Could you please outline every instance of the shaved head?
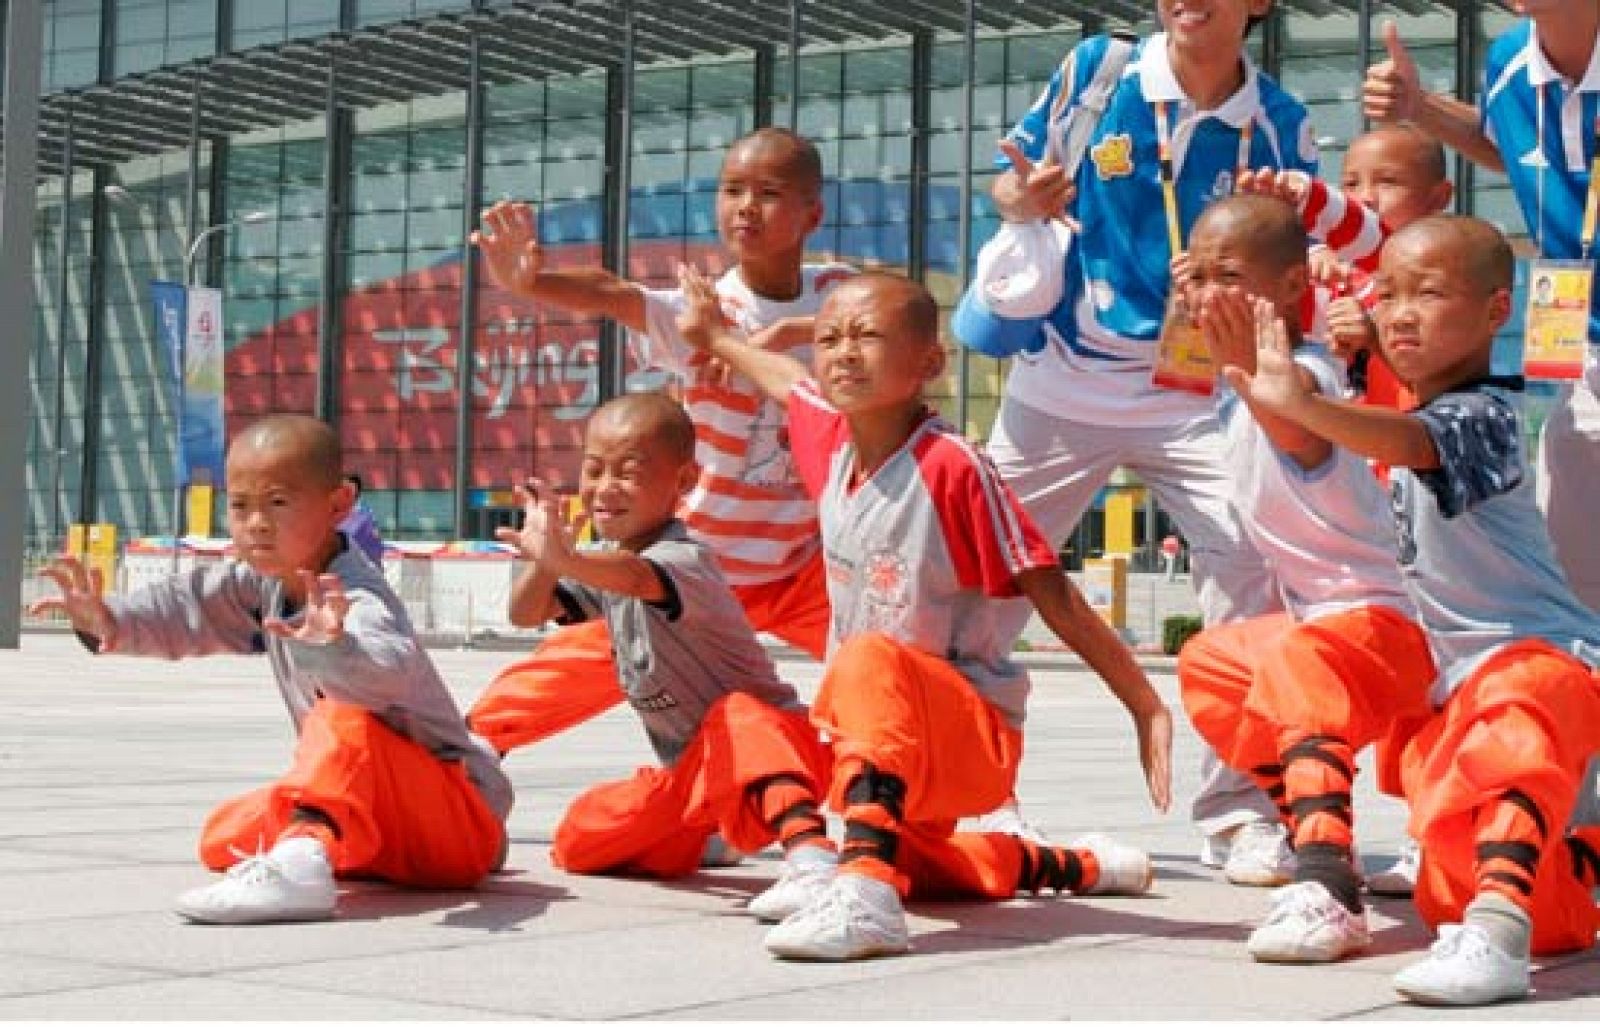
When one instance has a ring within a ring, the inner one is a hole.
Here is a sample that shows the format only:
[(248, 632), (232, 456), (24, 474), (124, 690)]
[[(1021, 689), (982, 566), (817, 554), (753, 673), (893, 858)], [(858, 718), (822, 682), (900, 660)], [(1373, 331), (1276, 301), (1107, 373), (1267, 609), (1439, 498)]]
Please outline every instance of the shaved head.
[(1401, 123), (1379, 126), (1357, 137), (1350, 145), (1351, 149), (1372, 145), (1380, 147), (1408, 165), (1424, 172), (1424, 181), (1431, 183), (1444, 182), (1448, 176), (1447, 160), (1443, 144), (1414, 125)]
[(1442, 253), (1455, 261), (1474, 286), (1486, 294), (1503, 289), (1508, 291), (1513, 287), (1515, 259), (1510, 246), (1501, 232), (1490, 223), (1471, 216), (1442, 214), (1425, 217), (1393, 235), (1383, 249), (1383, 263), (1413, 259), (1423, 252)]
[(308, 483), (331, 490), (343, 483), (341, 445), (337, 433), (325, 422), (303, 414), (274, 414), (251, 423), (236, 437), (229, 449), (230, 462), (236, 455), (251, 454), (292, 463), (305, 477)]
[(1220, 199), (1205, 207), (1191, 230), (1191, 245), (1203, 236), (1235, 243), (1248, 240), (1248, 257), (1262, 266), (1275, 270), (1285, 270), (1305, 263), (1309, 241), (1298, 213), (1288, 202), (1275, 197), (1252, 194), (1237, 194)]
[(939, 313), (937, 303), (924, 286), (906, 277), (885, 272), (870, 271), (857, 274), (834, 288), (830, 295), (859, 292), (869, 294), (876, 303), (892, 309), (894, 322), (907, 337), (926, 344), (937, 345), (939, 337)]
[(631, 435), (655, 440), (672, 459), (681, 463), (694, 460), (695, 436), (693, 424), (684, 408), (675, 400), (661, 392), (640, 392), (626, 394), (608, 401), (595, 412), (591, 424)]
[(812, 198), (820, 197), (823, 180), (823, 168), (820, 154), (812, 142), (794, 131), (780, 127), (764, 127), (747, 134), (734, 142), (730, 147), (724, 161), (725, 165), (737, 156), (759, 156), (774, 163), (785, 179), (793, 182)]

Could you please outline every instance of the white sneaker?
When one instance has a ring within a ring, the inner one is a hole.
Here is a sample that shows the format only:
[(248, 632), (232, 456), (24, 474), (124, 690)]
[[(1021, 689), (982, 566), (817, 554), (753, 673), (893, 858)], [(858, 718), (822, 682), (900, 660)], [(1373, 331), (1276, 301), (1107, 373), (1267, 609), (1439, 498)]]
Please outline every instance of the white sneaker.
[(1088, 894), (1141, 895), (1148, 892), (1154, 882), (1154, 870), (1148, 855), (1142, 850), (1134, 846), (1118, 842), (1106, 834), (1092, 833), (1078, 837), (1067, 844), (1070, 849), (1087, 849), (1094, 855), (1099, 866), (1099, 876), (1094, 886), (1088, 889)]
[(786, 856), (776, 882), (748, 902), (746, 910), (763, 923), (777, 923), (810, 905), (831, 885), (837, 872), (838, 860), (836, 853), (814, 845), (802, 845)]
[(719, 833), (713, 833), (707, 840), (700, 859), (700, 868), (723, 868), (737, 866), (743, 861), (744, 854), (727, 843)]
[(1048, 837), (1040, 829), (1023, 818), (1019, 804), (1014, 800), (1008, 800), (1005, 804), (977, 818), (974, 823), (974, 829), (977, 833), (1004, 834), (1015, 836), (1039, 845), (1050, 844)]
[(330, 866), (320, 845), (308, 839), (314, 851), (298, 848), (282, 851), (284, 844), (270, 852), (249, 857), (229, 869), (220, 881), (183, 893), (174, 904), (176, 912), (194, 922), (220, 924), (248, 924), (319, 920), (332, 918), (337, 903), (337, 889)]
[(1367, 878), (1367, 888), (1372, 893), (1385, 896), (1407, 897), (1413, 894), (1420, 870), (1421, 854), (1420, 847), (1416, 841), (1408, 839), (1394, 863)]
[(1288, 884), (1294, 880), (1295, 858), (1288, 842), (1287, 832), (1283, 825), (1264, 821), (1252, 821), (1239, 828), (1232, 838), (1229, 852), (1223, 867), (1224, 876), (1229, 882), (1240, 885), (1272, 887)]
[(1474, 1006), (1525, 997), (1530, 989), (1530, 965), (1527, 957), (1515, 957), (1496, 947), (1482, 928), (1466, 924), (1446, 924), (1440, 926), (1440, 937), (1431, 947), (1427, 958), (1404, 969), (1393, 978), (1394, 987), (1409, 1000), (1426, 1005)]
[(1364, 912), (1353, 913), (1335, 899), (1323, 884), (1308, 880), (1278, 889), (1272, 894), (1272, 906), (1264, 922), (1252, 932), (1247, 942), (1247, 951), (1257, 961), (1283, 963), (1319, 963), (1335, 961), (1367, 947), (1371, 943)]
[(1225, 832), (1205, 835), (1202, 840), (1199, 858), (1200, 865), (1215, 869), (1224, 867), (1231, 851), (1232, 832)]
[(858, 874), (840, 872), (815, 901), (772, 928), (765, 937), (765, 946), (773, 955), (790, 959), (840, 961), (903, 953), (910, 949), (909, 933), (899, 895), (890, 884)]

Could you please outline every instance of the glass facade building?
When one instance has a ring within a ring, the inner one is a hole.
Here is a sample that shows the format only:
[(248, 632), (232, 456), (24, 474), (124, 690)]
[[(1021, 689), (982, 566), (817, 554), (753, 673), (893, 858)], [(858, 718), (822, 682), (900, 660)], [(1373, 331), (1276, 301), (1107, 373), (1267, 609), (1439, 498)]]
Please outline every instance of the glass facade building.
[[(1148, 32), (1154, 3), (1042, 5), (1040, 10), (1097, 12), (982, 26), (973, 40), (969, 177), (967, 39), (957, 31), (965, 4), (926, 0), (927, 29), (879, 31), (841, 4), (801, 4), (799, 67), (782, 41), (790, 27), (744, 24), (790, 5), (660, 4), (679, 27), (638, 64), (518, 60), (516, 21), (500, 32), (497, 13), (545, 5), (439, 0), (44, 0), (42, 162), (35, 244), (36, 323), (28, 468), (29, 532), (36, 550), (57, 547), (68, 523), (112, 521), (124, 537), (171, 533), (176, 515), (174, 387), (151, 307), (152, 279), (204, 281), (223, 290), (227, 420), (230, 427), (272, 411), (315, 412), (336, 422), (387, 538), (484, 537), (510, 514), (510, 484), (533, 472), (569, 486), (586, 414), (612, 387), (602, 355), (617, 343), (605, 325), (505, 297), (462, 262), (464, 237), (481, 209), (504, 197), (537, 203), (541, 234), (556, 265), (609, 264), (650, 285), (672, 282), (679, 261), (722, 267), (712, 213), (715, 179), (727, 143), (760, 124), (792, 124), (819, 144), (825, 164), (827, 219), (809, 243), (816, 256), (899, 269), (926, 282), (947, 308), (960, 292), (962, 262), (998, 223), (987, 194), (994, 141), (1031, 103), (1064, 54), (1083, 34), (1117, 26)], [(1431, 86), (1472, 96), (1485, 41), (1511, 22), (1498, 5), (1407, 2), (1281, 3), (1251, 41), (1256, 60), (1312, 108), (1328, 175), (1337, 175), (1342, 149), (1361, 128), (1358, 96), (1364, 65), (1382, 55), (1380, 20), (1397, 20)], [(190, 71), (280, 52), (241, 71), (230, 104), (283, 112), (269, 123), (209, 121), (194, 151), (169, 120), (93, 121), (97, 95), (131, 81), (182, 83)], [(414, 57), (386, 81), (347, 77), (321, 116), (291, 118), (293, 95), (324, 96), (328, 82), (296, 75), (295, 57), (331, 35)], [(934, 398), (976, 438), (987, 434), (1006, 368), (977, 356), (956, 360)], [(422, 39), (432, 21), (449, 21), (457, 37), (494, 37), (481, 90), (439, 88)], [(1521, 225), (1501, 180), (1456, 166), (1459, 206), (1519, 233)], [(566, 42), (615, 56), (621, 2), (561, 6), (594, 11), (590, 36)], [(696, 25), (719, 19), (753, 45), (695, 48)], [(116, 133), (162, 142), (126, 159), (96, 159)], [(191, 241), (209, 226), (225, 226), (191, 254)], [(74, 139), (72, 173), (64, 177), (67, 124)], [(629, 366), (627, 388), (658, 380)], [(1140, 525), (1142, 544), (1160, 538), (1153, 523)]]

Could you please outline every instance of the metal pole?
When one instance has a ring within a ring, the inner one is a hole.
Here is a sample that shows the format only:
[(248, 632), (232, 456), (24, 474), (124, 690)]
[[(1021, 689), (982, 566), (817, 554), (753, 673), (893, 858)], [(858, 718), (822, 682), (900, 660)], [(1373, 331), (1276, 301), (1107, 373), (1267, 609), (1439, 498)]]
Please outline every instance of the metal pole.
[(478, 28), (472, 27), (469, 38), (469, 71), (466, 98), (466, 163), (463, 188), (463, 230), (457, 360), (456, 372), (458, 385), (454, 498), (454, 536), (459, 539), (467, 537), (472, 464), (473, 425), (472, 421), (477, 277), (476, 253), (467, 239), (476, 226), (482, 199), (483, 129), (483, 93), (480, 58), (482, 42)]
[[(625, 0), (622, 5), (623, 25), (623, 59), (613, 78), (613, 115), (608, 125), (608, 151), (611, 161), (608, 189), (610, 196), (609, 223), (606, 242), (612, 272), (625, 277), (628, 273), (631, 184), (631, 125), (635, 94), (635, 24), (632, 3)], [(623, 327), (608, 320), (602, 329), (598, 371), (599, 401), (604, 402), (625, 392), (625, 333)]]
[(62, 534), (62, 498), (63, 466), (66, 450), (63, 441), (66, 357), (69, 316), (70, 256), (72, 228), (72, 193), (74, 176), (75, 136), (72, 108), (69, 104), (66, 113), (63, 141), (61, 216), (61, 238), (59, 248), (58, 292), (56, 314), (56, 351), (52, 433), (51, 437), (53, 448), (52, 463), (50, 544), (59, 548)]
[(788, 126), (791, 130), (798, 132), (799, 128), (800, 82), (800, 51), (802, 36), (802, 0), (790, 0), (790, 19), (788, 43), (789, 63), (789, 103)]
[[(186, 535), (186, 493), (189, 473), (186, 446), (187, 364), (187, 323), (193, 290), (198, 283), (193, 275), (194, 259), (201, 243), (212, 231), (200, 232), (198, 211), (201, 81), (197, 74), (193, 82), (186, 188), (184, 283), (185, 287), (184, 324), (179, 326), (176, 366), (176, 384), (173, 539), (171, 569), (175, 575), (180, 569), (180, 539)], [(183, 472), (177, 473), (180, 459)]]
[[(13, 314), (5, 346), (0, 347), (0, 438), (18, 440), (26, 437), (29, 417), (28, 364), (35, 340), (33, 242), (37, 200), (37, 139), (42, 57), (41, 4), (35, 0), (12, 0), (5, 8), (5, 54), (0, 104), (3, 113), (3, 164), (0, 168), (0, 309)], [(0, 446), (0, 647), (14, 649), (20, 644), (22, 581), (27, 510), (25, 445)]]
[[(958, 226), (958, 267), (956, 271), (958, 290), (963, 293), (968, 283), (971, 260), (971, 222), (973, 162), (972, 157), (975, 111), (976, 43), (976, 0), (967, 0), (964, 11), (963, 42), (963, 103)], [(970, 400), (970, 354), (965, 346), (957, 346), (957, 422), (963, 434), (969, 432)]]
[[(1371, 29), (1372, 7), (1371, 0), (1358, 0), (1357, 9), (1357, 36), (1359, 67), (1357, 74), (1358, 79), (1364, 78), (1367, 69), (1372, 63), (1372, 36)], [(1363, 133), (1370, 128), (1370, 119), (1363, 113), (1361, 122)]]

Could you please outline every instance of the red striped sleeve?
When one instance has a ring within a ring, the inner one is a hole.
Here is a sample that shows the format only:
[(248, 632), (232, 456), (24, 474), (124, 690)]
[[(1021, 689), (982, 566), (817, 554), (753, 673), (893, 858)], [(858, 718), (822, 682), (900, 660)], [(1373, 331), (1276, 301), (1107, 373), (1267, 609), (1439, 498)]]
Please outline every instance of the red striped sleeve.
[(914, 451), (926, 487), (937, 511), (959, 584), (991, 596), (1005, 598), (1020, 595), (1015, 579), (1024, 570), (1058, 565), (1055, 552), (986, 456), (957, 434), (937, 427), (924, 431)]
[(848, 437), (848, 427), (844, 417), (821, 397), (813, 380), (805, 379), (791, 387), (787, 405), (790, 452), (808, 495), (814, 500), (818, 499), (827, 483), (830, 463), (833, 454), (844, 445)]

